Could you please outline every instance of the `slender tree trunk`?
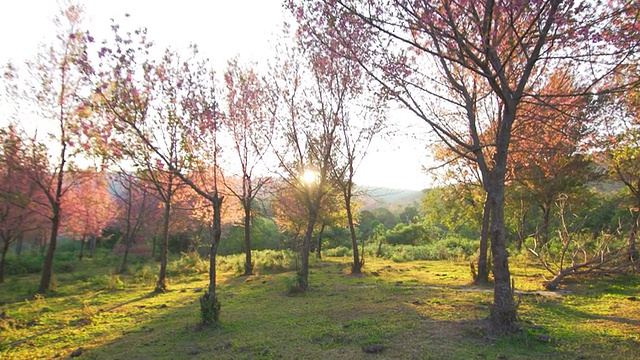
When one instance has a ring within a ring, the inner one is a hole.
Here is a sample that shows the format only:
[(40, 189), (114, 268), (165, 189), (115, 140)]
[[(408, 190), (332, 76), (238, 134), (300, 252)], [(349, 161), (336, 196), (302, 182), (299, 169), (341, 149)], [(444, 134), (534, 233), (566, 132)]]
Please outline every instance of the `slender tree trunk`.
[(127, 269), (128, 265), (127, 264), (128, 255), (131, 245), (131, 240), (129, 239), (128, 238), (125, 242), (125, 250), (123, 256), (123, 260), (120, 267), (119, 272), (120, 273), (124, 273)]
[(160, 269), (158, 275), (158, 279), (155, 287), (154, 292), (162, 293), (167, 291), (166, 274), (168, 251), (169, 226), (170, 214), (170, 206), (171, 208), (170, 199), (170, 193), (169, 195), (171, 185), (169, 185), (169, 190), (166, 198), (164, 204), (163, 224), (162, 237), (161, 249), (160, 258)]
[(483, 212), (481, 226), (481, 232), (479, 248), (479, 254), (477, 266), (477, 273), (473, 284), (480, 285), (485, 285), (489, 283), (488, 249), (490, 232), (491, 201), (488, 192), (485, 197), (485, 201), (483, 207)]
[(15, 250), (16, 256), (20, 256), (22, 251), (23, 245), (23, 236), (21, 235), (17, 238)]
[(155, 259), (157, 259), (156, 254), (157, 235), (154, 235), (153, 238), (152, 254), (152, 258)]
[(546, 245), (549, 240), (549, 228), (551, 208), (551, 201), (545, 199), (545, 203), (541, 206), (542, 210), (542, 214), (541, 235), (542, 245)]
[(79, 260), (82, 260), (83, 256), (83, 252), (86, 238), (86, 235), (83, 235), (81, 241), (79, 256)]
[(321, 253), (322, 249), (322, 243), (323, 233), (326, 226), (326, 224), (322, 223), (320, 229), (318, 233), (317, 242), (316, 253), (316, 257), (317, 259), (321, 259), (322, 257)]
[(638, 211), (629, 233), (628, 242), (628, 257), (630, 261), (635, 262), (639, 261), (639, 256), (638, 251), (636, 247), (636, 238), (638, 230), (640, 223), (640, 200), (637, 205)]
[(0, 260), (0, 283), (4, 283), (4, 274), (5, 264), (6, 260), (5, 260), (7, 252), (8, 252), (10, 243), (9, 239), (3, 239), (5, 240), (3, 244), (1, 257)]
[(47, 291), (51, 290), (51, 282), (53, 271), (53, 263), (57, 242), (57, 238), (60, 221), (60, 211), (59, 204), (54, 204), (52, 211), (53, 212), (51, 220), (52, 223), (48, 248), (45, 256), (42, 273), (40, 284), (38, 290), (39, 293), (43, 293)]
[(253, 264), (251, 256), (251, 234), (250, 230), (251, 220), (251, 200), (246, 197), (243, 201), (244, 213), (244, 240), (245, 262), (245, 270), (244, 275), (253, 275)]
[(352, 274), (359, 274), (362, 270), (363, 262), (361, 258), (359, 253), (353, 216), (351, 206), (351, 197), (350, 188), (345, 191), (344, 195), (345, 203), (345, 207), (350, 234), (353, 252), (353, 263), (351, 271)]
[(310, 244), (313, 231), (317, 217), (318, 208), (318, 204), (313, 203), (307, 208), (309, 209), (307, 226), (303, 240), (300, 250), (301, 267), (298, 273), (299, 277), (301, 291), (306, 291), (308, 288), (309, 260), (310, 248)]
[(88, 245), (89, 249), (89, 258), (92, 258), (93, 256), (94, 249), (95, 249), (97, 245), (98, 238), (97, 236), (94, 236), (90, 237)]

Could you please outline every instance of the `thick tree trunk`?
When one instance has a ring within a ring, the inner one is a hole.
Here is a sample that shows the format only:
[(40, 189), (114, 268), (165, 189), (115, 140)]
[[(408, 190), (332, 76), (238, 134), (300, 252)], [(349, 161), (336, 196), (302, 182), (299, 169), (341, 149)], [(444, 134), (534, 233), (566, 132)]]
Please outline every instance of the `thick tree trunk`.
[(486, 194), (485, 201), (483, 207), (483, 213), (481, 227), (481, 232), (479, 248), (479, 255), (477, 265), (477, 273), (473, 284), (480, 285), (485, 285), (489, 283), (488, 251), (489, 238), (490, 232), (490, 224), (491, 202), (488, 194)]
[(244, 268), (245, 270), (244, 275), (253, 275), (253, 264), (251, 254), (251, 234), (250, 230), (251, 220), (251, 208), (250, 199), (246, 198), (243, 200), (244, 214), (244, 240), (245, 262)]
[(318, 233), (317, 242), (316, 253), (316, 257), (317, 259), (321, 259), (322, 257), (321, 253), (322, 249), (322, 245), (323, 233), (326, 226), (326, 224), (322, 223), (320, 229)]
[(318, 208), (318, 204), (312, 204), (309, 206), (308, 221), (307, 226), (303, 240), (300, 250), (301, 267), (298, 273), (300, 290), (305, 292), (308, 288), (309, 260), (311, 238), (317, 217)]
[(505, 168), (500, 169), (496, 164), (489, 189), (488, 194), (490, 198), (491, 216), (490, 238), (493, 261), (494, 293), (494, 299), (491, 311), (491, 322), (493, 330), (500, 333), (511, 333), (517, 330), (516, 325), (517, 317), (508, 263), (508, 254), (506, 248), (504, 213), (504, 180)]
[(164, 204), (163, 223), (162, 238), (160, 258), (160, 268), (157, 281), (154, 292), (161, 293), (167, 291), (166, 274), (168, 251), (169, 228), (170, 212), (170, 194), (167, 194)]
[(218, 324), (219, 320), (221, 305), (217, 298), (216, 287), (216, 261), (217, 251), (221, 237), (221, 206), (224, 198), (216, 196), (212, 199), (210, 199), (213, 207), (212, 240), (209, 256), (209, 284), (207, 292), (200, 298), (201, 313), (202, 325), (208, 326)]
[(43, 293), (47, 291), (51, 290), (51, 282), (53, 271), (53, 263), (57, 242), (57, 238), (60, 221), (60, 213), (59, 204), (54, 204), (52, 211), (53, 213), (49, 244), (44, 261), (40, 284), (38, 290), (39, 293)]

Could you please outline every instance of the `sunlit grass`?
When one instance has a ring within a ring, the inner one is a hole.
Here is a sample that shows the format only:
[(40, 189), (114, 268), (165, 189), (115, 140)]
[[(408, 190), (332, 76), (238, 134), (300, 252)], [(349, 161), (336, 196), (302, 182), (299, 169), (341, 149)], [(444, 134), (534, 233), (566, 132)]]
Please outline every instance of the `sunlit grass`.
[[(386, 347), (378, 356), (382, 358), (412, 359), (505, 358), (592, 358), (629, 359), (638, 358), (640, 315), (640, 285), (637, 277), (597, 279), (568, 283), (563, 296), (549, 296), (542, 292), (543, 272), (532, 263), (511, 261), (516, 288), (521, 291), (519, 312), (524, 332), (505, 338), (495, 338), (485, 330), (485, 322), (492, 299), (491, 289), (472, 286), (468, 261), (417, 261), (396, 264), (390, 260), (367, 259), (364, 275), (349, 275), (349, 264), (346, 258), (313, 262), (310, 277), (311, 290), (306, 294), (293, 296), (286, 295), (286, 282), (295, 272), (270, 272), (248, 277), (237, 277), (232, 265), (225, 267), (219, 275), (222, 327), (196, 331), (199, 319), (197, 299), (207, 284), (206, 273), (176, 268), (167, 294), (151, 294), (153, 282), (138, 272), (155, 270), (154, 264), (144, 265), (118, 277), (122, 284), (117, 287), (112, 267), (87, 262), (80, 264), (74, 273), (57, 275), (57, 292), (33, 298), (38, 276), (22, 276), (0, 285), (0, 309), (5, 311), (7, 318), (0, 321), (0, 358), (9, 359), (67, 357), (80, 346), (84, 349), (82, 358), (109, 359), (136, 359), (217, 358), (221, 359), (292, 358), (368, 358), (361, 346), (380, 345)], [(182, 260), (181, 266), (200, 262)]]

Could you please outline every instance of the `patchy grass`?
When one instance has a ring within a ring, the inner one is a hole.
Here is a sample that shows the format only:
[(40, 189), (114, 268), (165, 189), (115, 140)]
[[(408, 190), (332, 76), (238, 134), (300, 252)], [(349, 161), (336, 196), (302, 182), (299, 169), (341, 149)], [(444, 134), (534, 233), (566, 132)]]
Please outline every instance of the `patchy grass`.
[[(206, 359), (270, 359), (274, 358), (343, 359), (393, 358), (398, 359), (458, 359), (462, 358), (513, 359), (565, 358), (574, 359), (640, 359), (640, 282), (637, 277), (584, 280), (567, 284), (559, 295), (542, 292), (542, 270), (518, 258), (520, 264), (512, 267), (516, 288), (522, 291), (519, 311), (524, 331), (511, 337), (493, 338), (485, 330), (485, 321), (492, 298), (491, 288), (471, 287), (468, 262), (418, 261), (402, 263), (368, 258), (364, 275), (350, 276), (347, 258), (314, 263), (310, 275), (310, 292), (289, 297), (285, 289), (294, 272), (270, 273), (247, 277), (236, 277), (230, 267), (219, 275), (222, 327), (197, 331), (199, 305), (198, 300), (207, 284), (206, 273), (177, 270), (167, 294), (154, 294), (145, 266), (115, 279), (109, 268), (86, 262), (79, 264), (76, 273), (57, 276), (57, 292), (40, 297), (31, 295), (37, 284), (37, 276), (20, 276), (0, 285), (0, 308), (7, 316), (0, 320), (0, 358), (9, 359), (69, 357), (75, 349), (83, 348), (82, 359), (170, 359), (183, 358)], [(378, 354), (364, 354), (362, 347), (376, 348), (385, 348)]]

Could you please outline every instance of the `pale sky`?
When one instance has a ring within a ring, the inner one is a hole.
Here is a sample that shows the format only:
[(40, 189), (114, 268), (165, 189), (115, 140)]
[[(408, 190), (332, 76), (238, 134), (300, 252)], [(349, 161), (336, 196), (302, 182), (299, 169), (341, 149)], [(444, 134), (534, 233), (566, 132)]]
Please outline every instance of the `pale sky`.
[[(185, 48), (191, 43), (197, 44), (202, 54), (211, 59), (214, 66), (222, 71), (229, 59), (237, 55), (242, 62), (254, 61), (262, 65), (271, 57), (273, 47), (285, 18), (286, 12), (282, 9), (281, 0), (183, 0), (179, 1), (149, 0), (84, 0), (86, 18), (85, 25), (97, 40), (110, 36), (110, 17), (121, 23), (125, 22), (133, 27), (147, 27), (149, 38), (161, 48), (170, 47), (177, 49)], [(429, 177), (420, 170), (428, 161), (427, 142), (409, 137), (395, 138), (389, 143), (379, 140), (374, 142), (374, 146), (358, 171), (356, 178), (357, 184), (406, 189), (423, 189), (430, 185)], [(0, 17), (0, 63), (4, 64), (10, 60), (18, 64), (35, 54), (39, 43), (48, 43), (53, 35), (52, 19), (58, 12), (58, 2), (53, 0), (10, 0), (3, 3)], [(403, 112), (394, 112), (391, 120), (420, 137), (426, 132), (425, 127), (417, 118)], [(124, 13), (131, 15), (125, 20)]]

